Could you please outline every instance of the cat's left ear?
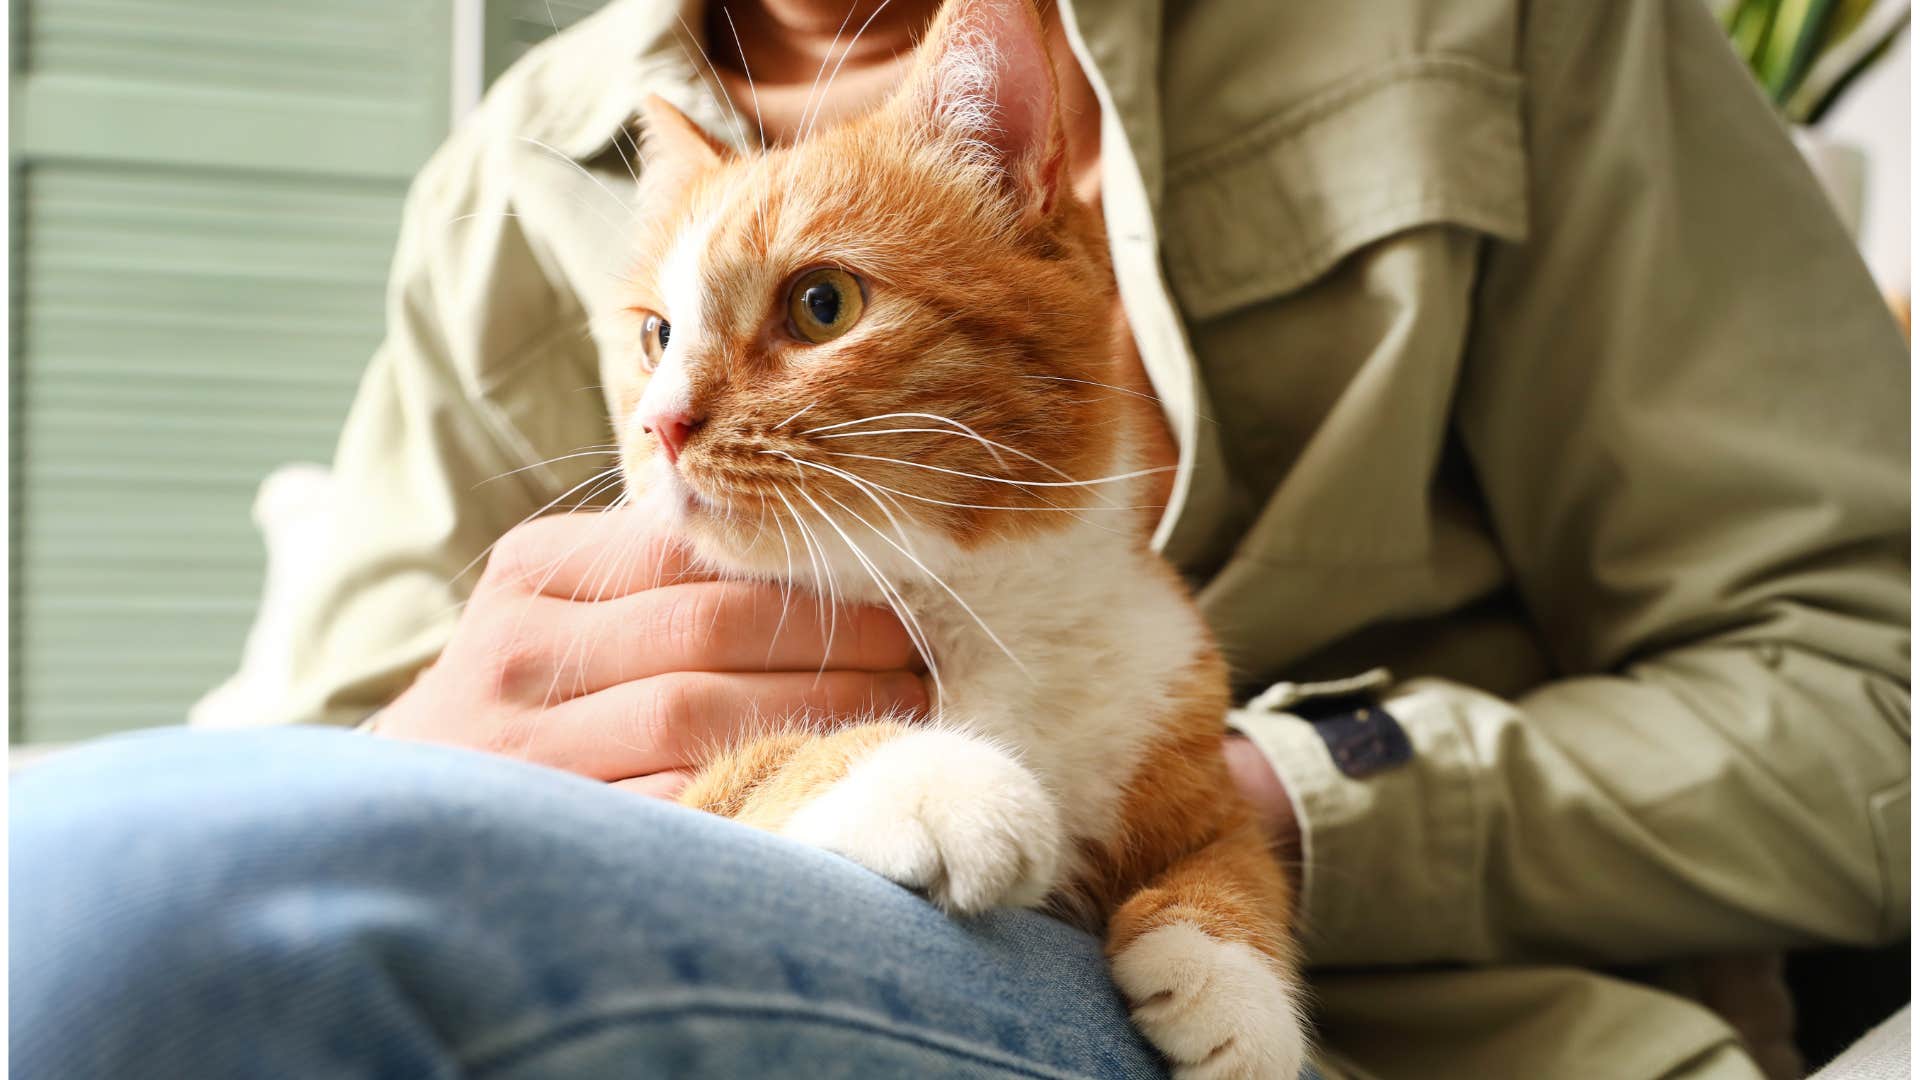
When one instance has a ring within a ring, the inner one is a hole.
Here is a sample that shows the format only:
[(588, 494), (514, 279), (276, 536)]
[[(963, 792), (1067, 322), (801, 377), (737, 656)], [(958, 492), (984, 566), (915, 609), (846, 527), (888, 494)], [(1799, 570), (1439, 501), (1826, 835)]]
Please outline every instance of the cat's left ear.
[(658, 95), (649, 94), (638, 109), (646, 137), (641, 154), (643, 186), (658, 190), (673, 190), (682, 187), (693, 177), (722, 163), (733, 155), (733, 150), (707, 132), (678, 108)]
[(892, 105), (906, 114), (908, 121), (956, 152), (1000, 171), (1004, 182), (1026, 210), (1052, 211), (1067, 180), (1065, 139), (1058, 114), (1056, 78), (1040, 18), (1032, 0), (947, 0), (920, 49), (915, 67)]

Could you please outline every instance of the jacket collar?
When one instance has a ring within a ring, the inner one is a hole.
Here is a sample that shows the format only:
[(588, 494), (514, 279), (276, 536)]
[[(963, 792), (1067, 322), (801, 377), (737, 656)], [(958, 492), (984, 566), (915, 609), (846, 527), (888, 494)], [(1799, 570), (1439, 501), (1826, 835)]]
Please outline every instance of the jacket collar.
[(595, 158), (634, 133), (641, 103), (648, 94), (659, 94), (717, 136), (731, 142), (752, 138), (751, 129), (722, 104), (726, 97), (706, 59), (703, 35), (705, 0), (615, 0), (568, 32), (538, 45), (501, 80), (500, 100), (516, 103), (507, 124), (579, 162)]
[(1069, 34), (1084, 49), (1083, 61), (1096, 69), (1098, 81), (1104, 86), (1148, 194), (1150, 204), (1157, 216), (1163, 188), (1161, 115), (1158, 86), (1160, 28), (1162, 23), (1162, 0), (1058, 0)]

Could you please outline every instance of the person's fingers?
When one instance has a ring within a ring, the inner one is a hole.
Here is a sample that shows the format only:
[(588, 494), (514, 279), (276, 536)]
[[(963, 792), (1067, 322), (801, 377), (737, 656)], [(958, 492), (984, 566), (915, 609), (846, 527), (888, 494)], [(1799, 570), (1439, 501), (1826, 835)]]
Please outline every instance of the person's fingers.
[[(521, 700), (562, 701), (626, 683), (682, 671), (733, 672), (848, 670), (883, 671), (915, 667), (919, 660), (908, 632), (890, 610), (872, 607), (832, 608), (810, 593), (785, 593), (779, 586), (744, 582), (706, 582), (667, 586), (602, 603), (571, 603), (548, 597), (523, 598), (524, 611), (509, 603), (500, 606), (499, 617), (518, 621), (506, 636), (528, 642), (527, 646), (498, 653), (502, 691)], [(538, 635), (527, 635), (525, 627), (539, 627)]]
[(605, 511), (558, 514), (523, 523), (502, 537), (490, 552), (480, 588), (576, 600), (607, 600), (677, 582), (711, 579), (684, 545), (650, 527), (649, 518), (631, 507)]
[(611, 782), (612, 787), (647, 797), (670, 800), (676, 798), (691, 781), (693, 774), (691, 770), (670, 770), (649, 775)]
[(521, 756), (597, 779), (619, 780), (687, 767), (756, 725), (802, 716), (828, 723), (884, 714), (902, 716), (923, 715), (929, 703), (925, 684), (917, 674), (905, 670), (876, 673), (853, 671), (738, 674), (680, 672), (622, 684), (569, 701), (544, 713), (538, 720), (537, 737), (527, 740)]

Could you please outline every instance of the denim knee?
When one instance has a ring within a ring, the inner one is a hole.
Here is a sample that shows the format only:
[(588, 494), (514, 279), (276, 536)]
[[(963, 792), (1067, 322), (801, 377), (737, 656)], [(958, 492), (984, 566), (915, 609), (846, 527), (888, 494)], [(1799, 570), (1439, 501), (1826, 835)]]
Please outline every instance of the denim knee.
[(522, 1072), (532, 1076), (562, 1055), (697, 1050), (686, 1016), (730, 1016), (734, 1038), (772, 1039), (793, 1026), (890, 1040), (1079, 1065), (1078, 1075), (1140, 1075), (1150, 1059), (1129, 1030), (1094, 939), (1029, 913), (998, 913), (963, 924), (847, 861), (739, 825), (519, 762), (344, 733), (286, 730), (266, 733), (138, 736), (107, 741), (27, 770), (13, 788), (13, 1039), (16, 1075), (424, 1075)]
[[(13, 1022), (19, 1075), (104, 1075), (126, 1070), (219, 1074), (208, 1054), (231, 1053), (236, 1074), (259, 1073), (257, 1055), (360, 1071), (376, 1060), (429, 1076), (466, 1040), (528, 1023), (528, 1013), (595, 991), (596, 943), (646, 922), (645, 866), (698, 849), (681, 833), (704, 826), (700, 816), (557, 772), (468, 752), (403, 744), (337, 731), (281, 730), (245, 733), (148, 733), (111, 739), (56, 756), (19, 774), (11, 792)], [(208, 1036), (208, 1020), (250, 1033), (273, 1031), (272, 1044)]]

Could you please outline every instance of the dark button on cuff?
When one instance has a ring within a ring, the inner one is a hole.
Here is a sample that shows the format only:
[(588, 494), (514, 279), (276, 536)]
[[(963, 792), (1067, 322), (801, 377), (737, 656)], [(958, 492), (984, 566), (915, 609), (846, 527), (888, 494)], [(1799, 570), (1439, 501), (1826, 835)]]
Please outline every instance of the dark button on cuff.
[(1355, 707), (1349, 698), (1343, 710), (1311, 709), (1305, 716), (1326, 744), (1333, 761), (1343, 774), (1351, 778), (1360, 779), (1404, 764), (1414, 755), (1411, 743), (1403, 728), (1388, 712), (1376, 705), (1366, 704)]

